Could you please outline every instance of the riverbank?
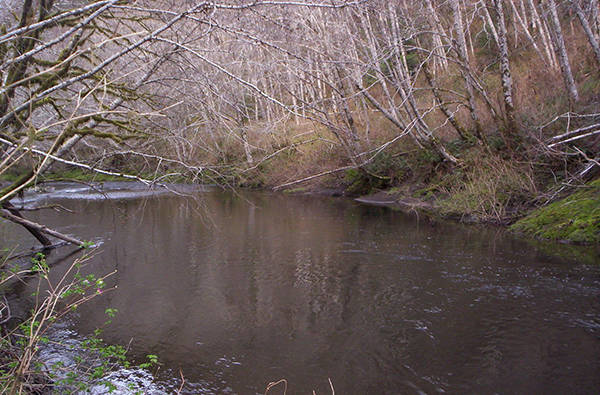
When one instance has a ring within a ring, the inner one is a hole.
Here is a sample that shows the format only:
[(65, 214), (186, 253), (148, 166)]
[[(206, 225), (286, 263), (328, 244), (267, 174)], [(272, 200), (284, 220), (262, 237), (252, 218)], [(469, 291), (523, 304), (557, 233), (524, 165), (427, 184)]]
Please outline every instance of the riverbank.
[[(484, 223), (508, 227), (511, 231), (534, 238), (581, 244), (600, 244), (600, 180), (576, 183), (569, 187), (564, 187), (564, 180), (554, 180), (548, 176), (550, 163), (536, 166), (530, 162), (514, 163), (497, 155), (484, 157), (477, 146), (455, 153), (462, 158), (461, 166), (450, 166), (435, 157), (424, 160), (423, 155), (415, 156), (405, 155), (398, 160), (385, 156), (378, 158), (364, 169), (347, 169), (283, 188), (277, 188), (290, 174), (292, 165), (309, 172), (305, 166), (305, 155), (298, 153), (286, 162), (276, 160), (262, 165), (260, 175), (246, 174), (244, 178), (234, 175), (232, 185), (252, 189), (276, 189), (288, 194), (305, 194), (352, 198), (363, 204), (388, 207), (392, 209), (436, 219), (450, 220), (468, 224)], [(48, 175), (40, 181), (67, 180), (85, 183), (94, 182), (111, 182), (122, 178), (65, 169)], [(0, 187), (8, 185), (8, 179), (0, 180)], [(323, 162), (318, 169), (322, 170), (325, 166)]]
[[(534, 238), (583, 244), (600, 244), (600, 229), (598, 209), (600, 205), (599, 182), (592, 169), (587, 175), (587, 180), (573, 177), (574, 170), (561, 172), (562, 161), (544, 154), (534, 155), (525, 151), (508, 155), (502, 146), (484, 148), (476, 144), (460, 144), (459, 140), (446, 143), (460, 162), (451, 164), (427, 150), (417, 149), (409, 142), (405, 142), (377, 155), (367, 164), (359, 168), (347, 167), (343, 154), (330, 147), (326, 157), (327, 143), (316, 141), (285, 154), (274, 156), (249, 170), (234, 168), (220, 180), (212, 180), (226, 187), (275, 190), (291, 194), (304, 194), (351, 197), (361, 203), (380, 206), (437, 219), (453, 220), (463, 223), (482, 223), (506, 226), (512, 231)], [(44, 175), (37, 182), (75, 181), (81, 183), (108, 182), (125, 179), (66, 167), (57, 167), (56, 171)], [(183, 177), (173, 179), (160, 174), (139, 174), (144, 179), (196, 184), (204, 181)], [(5, 187), (11, 180), (11, 174), (4, 174), (0, 186)], [(578, 161), (568, 165), (573, 169), (577, 169)]]
[[(452, 153), (461, 159), (460, 165), (452, 166), (436, 157), (427, 157), (421, 154), (379, 158), (362, 170), (351, 169), (290, 187), (284, 191), (294, 194), (328, 194), (334, 196), (349, 196), (361, 203), (378, 206), (385, 206), (395, 210), (465, 223), (484, 223), (508, 227), (511, 231), (533, 238), (580, 244), (600, 244), (600, 227), (598, 209), (600, 205), (599, 180), (588, 174), (588, 180), (565, 177), (555, 178), (557, 164), (550, 158), (540, 158), (536, 161), (517, 157), (503, 157), (503, 151), (488, 152), (477, 146), (458, 148)], [(264, 187), (271, 188), (282, 178), (277, 173), (285, 173), (285, 167), (280, 163), (271, 167), (266, 167), (266, 174), (274, 176)], [(301, 160), (301, 156), (293, 162), (296, 166)]]

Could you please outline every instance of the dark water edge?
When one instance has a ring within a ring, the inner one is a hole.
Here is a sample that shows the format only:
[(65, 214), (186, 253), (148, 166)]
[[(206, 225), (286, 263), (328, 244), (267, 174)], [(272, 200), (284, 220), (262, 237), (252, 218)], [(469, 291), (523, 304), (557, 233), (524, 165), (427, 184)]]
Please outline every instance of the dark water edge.
[[(79, 310), (72, 328), (81, 337), (103, 324), (105, 307), (119, 308), (119, 314), (104, 336), (109, 341), (126, 345), (132, 339), (132, 355), (140, 360), (147, 354), (158, 354), (164, 365), (159, 377), (175, 388), (179, 367), (189, 382), (189, 393), (263, 393), (268, 382), (287, 378), (291, 393), (330, 393), (327, 378), (331, 378), (337, 393), (595, 393), (600, 387), (600, 263), (595, 248), (575, 249), (588, 257), (587, 264), (572, 259), (573, 253), (556, 244), (532, 243), (509, 235), (503, 229), (425, 221), (381, 208), (360, 206), (352, 201), (261, 193), (195, 192), (196, 199), (167, 195), (130, 196), (125, 188), (108, 199), (74, 195), (72, 190), (46, 197), (77, 212), (71, 216), (52, 212), (28, 213), (31, 218), (84, 238), (103, 242), (98, 254), (89, 266), (97, 274), (119, 269), (111, 284), (119, 288)], [(6, 224), (0, 227), (0, 240), (9, 243), (32, 243), (21, 230)]]

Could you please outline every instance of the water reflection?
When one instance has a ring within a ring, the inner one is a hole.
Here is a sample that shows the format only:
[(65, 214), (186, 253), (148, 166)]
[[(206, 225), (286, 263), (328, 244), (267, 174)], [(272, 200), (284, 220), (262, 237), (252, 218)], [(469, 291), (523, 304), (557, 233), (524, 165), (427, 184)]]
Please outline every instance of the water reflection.
[(104, 245), (89, 267), (99, 274), (119, 270), (112, 283), (119, 288), (78, 311), (77, 331), (87, 333), (103, 323), (105, 307), (118, 308), (119, 314), (104, 336), (111, 342), (132, 343), (133, 355), (158, 354), (165, 365), (163, 378), (175, 374), (180, 366), (187, 380), (206, 383), (203, 392), (263, 393), (268, 382), (286, 377), (293, 393), (330, 393), (327, 378), (331, 378), (338, 393), (527, 392), (591, 392), (600, 387), (600, 266), (578, 265), (549, 257), (525, 243), (506, 236), (501, 230), (445, 224), (432, 224), (379, 208), (362, 207), (347, 201), (263, 194), (210, 193), (200, 194), (198, 200), (174, 197), (144, 199), (67, 201), (61, 203), (77, 211), (77, 222), (51, 212), (41, 214), (44, 221), (86, 239), (102, 237)]

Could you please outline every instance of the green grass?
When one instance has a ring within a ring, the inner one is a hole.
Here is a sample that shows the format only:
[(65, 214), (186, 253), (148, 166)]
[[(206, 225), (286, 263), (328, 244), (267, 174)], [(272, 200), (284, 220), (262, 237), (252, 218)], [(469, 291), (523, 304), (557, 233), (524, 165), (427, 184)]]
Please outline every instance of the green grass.
[(53, 180), (58, 179), (82, 181), (95, 181), (99, 182), (108, 181), (119, 181), (126, 180), (125, 178), (103, 174), (89, 171), (82, 169), (76, 168), (71, 169), (66, 169), (58, 172), (46, 173), (43, 176), (44, 179)]
[(566, 198), (535, 211), (511, 226), (511, 230), (540, 238), (554, 240), (563, 240), (576, 243), (589, 244), (600, 243), (600, 178), (588, 184), (584, 189), (574, 193)]
[[(62, 170), (45, 173), (39, 178), (40, 180), (51, 181), (70, 181), (93, 182), (124, 181), (132, 181), (131, 178), (109, 175), (95, 172), (79, 168), (70, 168)], [(137, 175), (143, 179), (151, 180), (156, 177), (160, 177), (160, 181), (164, 183), (184, 183), (190, 181), (183, 176), (173, 175), (161, 178), (162, 174), (148, 173), (143, 173), (137, 174), (133, 172), (129, 174), (133, 174)], [(0, 181), (14, 182), (21, 175), (16, 173), (8, 173), (0, 175)]]

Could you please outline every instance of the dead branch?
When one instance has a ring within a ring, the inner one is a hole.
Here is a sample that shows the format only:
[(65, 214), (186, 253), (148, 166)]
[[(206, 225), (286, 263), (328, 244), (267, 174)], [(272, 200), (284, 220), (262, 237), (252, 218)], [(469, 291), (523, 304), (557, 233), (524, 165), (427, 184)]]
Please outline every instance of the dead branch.
[[(0, 216), (12, 222), (25, 226), (25, 227), (34, 229), (44, 234), (49, 235), (54, 237), (68, 242), (80, 247), (84, 247), (87, 245), (82, 241), (48, 228), (47, 227), (21, 217), (19, 217), (13, 214), (7, 209), (2, 208), (0, 211)], [(49, 242), (48, 245), (52, 245)]]

